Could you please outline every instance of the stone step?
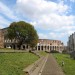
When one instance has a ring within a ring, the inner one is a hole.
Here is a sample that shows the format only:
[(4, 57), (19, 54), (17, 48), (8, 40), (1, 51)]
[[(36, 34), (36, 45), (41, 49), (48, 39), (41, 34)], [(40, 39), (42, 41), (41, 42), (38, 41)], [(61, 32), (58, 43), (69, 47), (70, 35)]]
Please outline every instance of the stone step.
[(45, 56), (42, 57), (34, 63), (29, 66), (23, 70), (26, 74), (27, 72), (27, 75), (39, 75), (39, 74), (41, 71), (42, 66), (44, 65), (45, 61), (46, 60), (48, 56), (44, 57)]

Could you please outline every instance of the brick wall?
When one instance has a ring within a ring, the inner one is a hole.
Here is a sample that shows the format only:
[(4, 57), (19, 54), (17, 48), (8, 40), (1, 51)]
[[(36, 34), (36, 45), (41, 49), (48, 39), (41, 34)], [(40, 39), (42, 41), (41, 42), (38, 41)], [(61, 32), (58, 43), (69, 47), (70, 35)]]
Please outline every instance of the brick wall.
[(4, 36), (2, 30), (0, 30), (0, 48), (4, 48)]

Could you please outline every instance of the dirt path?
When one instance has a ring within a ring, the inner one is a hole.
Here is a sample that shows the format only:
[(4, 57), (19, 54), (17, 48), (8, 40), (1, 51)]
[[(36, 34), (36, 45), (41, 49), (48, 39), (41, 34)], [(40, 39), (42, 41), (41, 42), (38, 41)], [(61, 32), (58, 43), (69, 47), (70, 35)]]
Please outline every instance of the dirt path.
[(49, 54), (47, 61), (43, 70), (42, 74), (40, 75), (65, 75), (62, 71), (61, 69), (52, 55), (53, 54)]

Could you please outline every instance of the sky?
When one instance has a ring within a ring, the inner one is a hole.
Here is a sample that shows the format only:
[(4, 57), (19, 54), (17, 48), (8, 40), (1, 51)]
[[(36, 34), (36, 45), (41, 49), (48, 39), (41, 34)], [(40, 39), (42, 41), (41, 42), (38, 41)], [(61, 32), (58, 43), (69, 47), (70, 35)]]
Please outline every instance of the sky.
[(67, 44), (68, 38), (71, 34), (75, 32), (75, 0), (0, 0), (0, 29), (7, 27), (13, 22), (24, 21), (29, 23), (33, 25), (37, 31), (38, 35), (39, 35), (39, 39), (46, 39), (61, 40), (66, 46)]

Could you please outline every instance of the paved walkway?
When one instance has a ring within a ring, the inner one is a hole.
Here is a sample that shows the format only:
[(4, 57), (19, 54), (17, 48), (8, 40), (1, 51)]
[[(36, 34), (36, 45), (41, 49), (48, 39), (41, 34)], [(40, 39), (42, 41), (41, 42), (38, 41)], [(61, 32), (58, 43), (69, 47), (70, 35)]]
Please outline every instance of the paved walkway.
[(41, 75), (64, 75), (64, 74), (59, 66), (54, 58), (50, 53), (47, 60), (47, 61)]

